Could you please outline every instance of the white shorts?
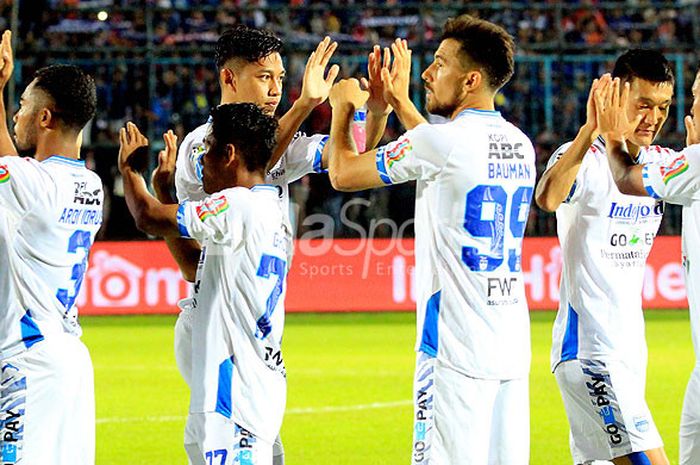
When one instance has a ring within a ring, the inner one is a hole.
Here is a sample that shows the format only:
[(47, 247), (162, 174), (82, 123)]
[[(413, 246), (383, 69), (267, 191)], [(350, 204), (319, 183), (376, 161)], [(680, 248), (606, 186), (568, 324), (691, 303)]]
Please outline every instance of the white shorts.
[[(194, 311), (191, 305), (191, 299), (184, 299), (177, 304), (181, 309), (176, 322), (174, 332), (174, 347), (176, 363), (181, 375), (189, 387), (192, 374), (192, 327)], [(273, 446), (273, 451), (275, 459), (274, 465), (284, 465), (284, 448), (279, 434)], [(185, 444), (188, 440), (186, 427), (185, 436)]]
[(700, 364), (696, 364), (691, 376), (686, 390), (681, 418), (680, 433), (680, 465), (695, 465), (700, 463)]
[(191, 386), (192, 366), (192, 327), (194, 315), (194, 311), (191, 297), (178, 302), (178, 306), (181, 310), (177, 319), (174, 330), (174, 350), (176, 363), (182, 377), (188, 386)]
[(482, 465), (527, 465), (529, 461), (529, 390), (527, 378), (508, 380), (487, 380), (471, 378), (442, 365), (434, 358), (424, 353), (418, 352), (414, 384), (414, 430), (412, 465), (446, 465), (459, 464)]
[(185, 437), (185, 448), (189, 457), (190, 465), (273, 465), (272, 444), (266, 442), (219, 413), (192, 413), (188, 415)]
[(637, 452), (641, 452), (662, 447), (663, 443), (654, 422), (644, 397), (645, 389), (645, 373), (630, 368), (621, 361), (570, 360), (557, 365), (554, 373), (561, 392), (571, 432), (570, 451), (575, 463), (583, 463), (595, 460), (610, 460)]
[(0, 362), (1, 377), (0, 412), (0, 463), (24, 465), (50, 464), (55, 465), (93, 465), (95, 461), (95, 420), (94, 387), (92, 364), (87, 348), (77, 337), (65, 334), (59, 334), (38, 343), (28, 350)]

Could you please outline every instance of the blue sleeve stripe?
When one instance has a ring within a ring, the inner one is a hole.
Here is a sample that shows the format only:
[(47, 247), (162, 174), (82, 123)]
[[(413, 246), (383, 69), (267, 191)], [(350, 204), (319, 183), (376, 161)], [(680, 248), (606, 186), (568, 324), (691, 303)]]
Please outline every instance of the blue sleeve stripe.
[(577, 185), (577, 181), (575, 180), (568, 195), (564, 201), (564, 203), (569, 203), (573, 197), (576, 191)]
[(191, 237), (185, 224), (185, 207), (187, 202), (184, 202), (179, 205), (177, 212), (177, 217), (178, 229), (181, 237), (187, 238), (191, 238)]
[(323, 150), (330, 136), (324, 136), (321, 140), (317, 146), (314, 158), (313, 167), (313, 171), (316, 173), (324, 173), (328, 171), (323, 168), (322, 156)]
[(650, 196), (655, 199), (659, 199), (662, 197), (657, 194), (651, 185), (650, 179), (648, 173), (648, 164), (644, 165), (642, 173), (643, 183), (645, 189)]
[(389, 185), (393, 184), (390, 177), (388, 175), (386, 167), (386, 163), (384, 153), (385, 155), (385, 147), (382, 147), (377, 150), (376, 155), (376, 164), (378, 172), (380, 178), (385, 184)]

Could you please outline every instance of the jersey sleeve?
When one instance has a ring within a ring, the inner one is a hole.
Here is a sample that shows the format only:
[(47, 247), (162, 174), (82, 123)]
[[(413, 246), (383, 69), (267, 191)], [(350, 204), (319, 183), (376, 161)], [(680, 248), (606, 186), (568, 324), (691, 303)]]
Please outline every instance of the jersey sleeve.
[(440, 172), (447, 162), (452, 149), (452, 144), (448, 137), (443, 136), (441, 132), (435, 125), (421, 124), (410, 130), (396, 140), (378, 149), (376, 153), (376, 165), (381, 180), (386, 184), (402, 183), (413, 180), (431, 180)]
[(642, 178), (645, 189), (650, 196), (658, 199), (662, 199), (671, 203), (686, 205), (695, 200), (700, 200), (700, 145), (692, 145), (680, 152), (670, 152), (656, 162), (645, 164), (642, 171)]
[[(580, 198), (586, 185), (585, 180), (585, 173), (588, 163), (587, 164), (588, 152), (586, 154), (572, 186), (568, 194), (563, 203), (568, 204), (572, 204), (576, 202), (578, 198)], [(572, 144), (572, 142), (567, 142), (559, 147), (552, 155), (548, 161), (546, 168), (548, 170), (557, 163)], [(591, 149), (593, 151), (593, 145)]]
[(179, 202), (190, 200), (201, 200), (205, 196), (202, 183), (202, 158), (205, 152), (204, 140), (198, 136), (199, 131), (194, 131), (187, 136), (179, 147), (176, 162), (175, 182), (176, 190), (176, 194)]
[(288, 183), (294, 182), (307, 174), (325, 172), (322, 165), (322, 153), (329, 136), (325, 135), (317, 135), (307, 136), (300, 132), (297, 132), (276, 167), (271, 170), (271, 172), (282, 168), (281, 164), (284, 164), (284, 175)]
[(38, 168), (34, 165), (35, 161), (17, 156), (0, 157), (0, 206), (20, 217), (24, 215), (36, 205), (38, 200), (45, 197), (39, 194), (46, 190), (51, 181), (44, 176)]
[(246, 198), (234, 189), (228, 189), (199, 201), (185, 201), (180, 203), (177, 214), (177, 219), (180, 235), (185, 238), (192, 238), (201, 243), (208, 241), (218, 244), (235, 246), (241, 241), (244, 229), (244, 218), (249, 208), (249, 203)]

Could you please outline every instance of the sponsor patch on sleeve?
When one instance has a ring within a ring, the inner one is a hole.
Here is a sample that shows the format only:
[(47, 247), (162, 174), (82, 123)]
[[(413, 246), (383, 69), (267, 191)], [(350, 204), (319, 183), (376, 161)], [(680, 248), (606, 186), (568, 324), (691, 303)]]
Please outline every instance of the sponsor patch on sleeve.
[(203, 222), (209, 218), (216, 216), (228, 210), (229, 206), (228, 202), (225, 196), (221, 195), (223, 196), (208, 199), (201, 204), (196, 207), (196, 212), (201, 221)]
[(663, 179), (664, 184), (668, 184), (669, 181), (687, 171), (689, 167), (686, 157), (684, 155), (680, 155), (669, 164), (660, 168), (661, 175)]
[(4, 165), (0, 165), (0, 184), (2, 184), (8, 182), (10, 178), (10, 173), (8, 168)]
[(394, 164), (399, 162), (404, 159), (407, 154), (412, 150), (412, 146), (410, 140), (405, 136), (400, 138), (396, 141), (387, 145), (386, 147), (385, 154), (386, 161), (389, 168), (392, 168)]

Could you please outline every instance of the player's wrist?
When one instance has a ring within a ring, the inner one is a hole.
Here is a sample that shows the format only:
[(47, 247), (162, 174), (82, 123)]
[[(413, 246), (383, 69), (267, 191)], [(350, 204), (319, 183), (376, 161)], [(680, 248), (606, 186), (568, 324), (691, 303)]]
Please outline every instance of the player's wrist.
[(596, 125), (587, 123), (580, 128), (579, 134), (583, 137), (586, 138), (589, 143), (592, 144), (598, 136), (599, 132), (597, 129)]

